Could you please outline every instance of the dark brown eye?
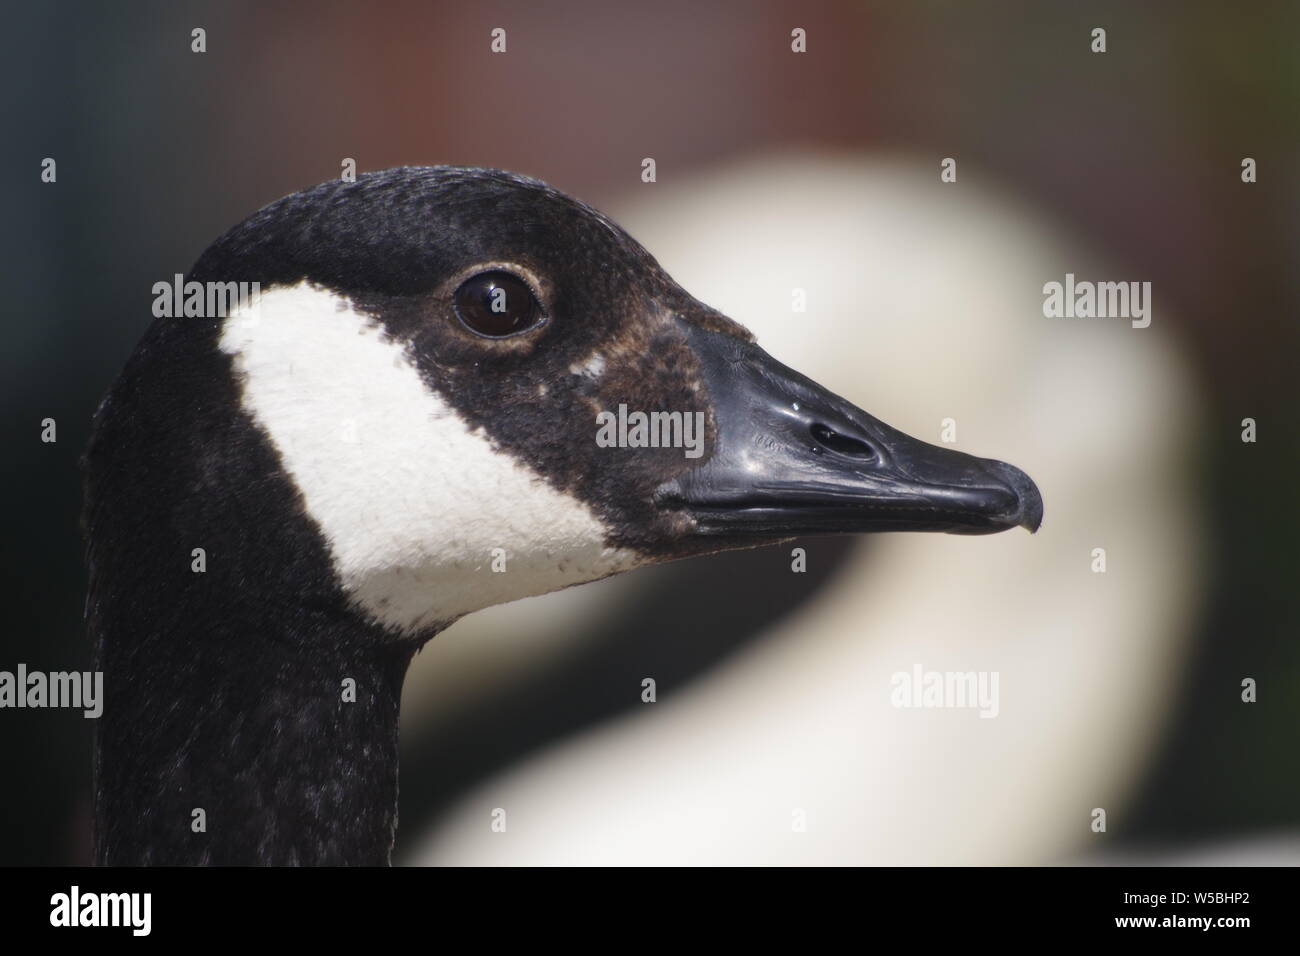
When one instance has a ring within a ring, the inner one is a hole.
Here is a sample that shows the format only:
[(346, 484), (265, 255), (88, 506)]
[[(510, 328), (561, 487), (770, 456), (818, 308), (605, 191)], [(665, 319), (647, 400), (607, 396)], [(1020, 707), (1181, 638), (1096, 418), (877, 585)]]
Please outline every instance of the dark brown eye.
[(457, 289), (454, 298), (456, 312), (461, 321), (475, 333), (488, 337), (503, 337), (522, 332), (538, 324), (542, 317), (542, 310), (528, 284), (514, 274), (499, 270), (492, 270), (470, 277)]

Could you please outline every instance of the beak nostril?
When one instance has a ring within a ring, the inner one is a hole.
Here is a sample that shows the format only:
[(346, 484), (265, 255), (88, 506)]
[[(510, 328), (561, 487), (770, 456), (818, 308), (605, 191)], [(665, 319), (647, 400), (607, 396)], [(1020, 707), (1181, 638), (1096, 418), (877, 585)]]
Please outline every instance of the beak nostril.
[(820, 423), (815, 423), (811, 426), (810, 431), (815, 440), (827, 449), (849, 457), (871, 460), (877, 457), (874, 449), (864, 441), (839, 433)]

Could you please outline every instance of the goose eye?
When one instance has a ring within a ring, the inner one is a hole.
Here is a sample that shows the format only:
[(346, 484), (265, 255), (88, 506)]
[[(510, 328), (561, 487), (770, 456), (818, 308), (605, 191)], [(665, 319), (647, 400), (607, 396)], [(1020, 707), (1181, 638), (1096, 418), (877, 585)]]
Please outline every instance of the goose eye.
[(486, 337), (504, 337), (525, 331), (538, 324), (542, 317), (541, 307), (527, 283), (509, 272), (494, 270), (470, 277), (457, 289), (454, 298), (456, 312), (461, 321), (473, 332)]

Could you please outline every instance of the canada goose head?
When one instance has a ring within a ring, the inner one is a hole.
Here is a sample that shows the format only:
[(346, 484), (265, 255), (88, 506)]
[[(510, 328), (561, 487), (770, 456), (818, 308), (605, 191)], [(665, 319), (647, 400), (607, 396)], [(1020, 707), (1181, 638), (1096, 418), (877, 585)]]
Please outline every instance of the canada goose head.
[[(87, 528), (91, 574), (89, 613), (109, 696), (99, 746), (100, 857), (166, 861), (386, 859), (393, 823), (385, 788), (322, 799), (363, 764), (394, 785), (396, 772), (371, 751), (395, 752), (396, 700), (409, 654), (444, 626), (475, 609), (595, 579), (657, 561), (778, 541), (802, 534), (904, 530), (985, 533), (1040, 524), (1043, 504), (1033, 481), (1012, 466), (924, 443), (891, 428), (767, 355), (741, 326), (691, 297), (626, 233), (603, 215), (539, 182), (495, 170), (439, 167), (396, 169), (309, 188), (262, 209), (210, 246), (187, 277), (191, 284), (258, 283), (260, 298), (221, 314), (157, 319), (101, 407), (87, 458)], [(122, 817), (147, 793), (180, 811), (209, 759), (239, 770), (238, 746), (249, 746), (251, 801), (236, 845), (141, 833)], [(311, 820), (311, 841), (265, 831), (277, 818), (276, 753), (323, 736), (337, 741), (324, 768), (302, 770), (310, 807), (292, 811)], [(357, 673), (392, 699), (336, 713), (339, 681)], [(322, 834), (330, 815), (368, 818), (367, 837), (383, 854)], [(297, 703), (291, 716), (266, 714), (267, 681)], [(192, 733), (149, 726), (162, 709), (193, 722)], [(265, 715), (262, 741), (250, 729), (248, 710)]]
[(340, 580), (360, 608), (388, 627), (415, 635), (477, 608), (614, 573), (650, 561), (822, 532), (929, 530), (980, 533), (1039, 523), (1042, 503), (1032, 482), (1014, 467), (915, 441), (768, 357), (741, 326), (688, 296), (629, 235), (600, 214), (538, 182), (480, 169), (402, 169), (320, 187), (273, 206), (215, 245), (194, 270), (199, 276), (257, 278), (265, 292), (256, 316), (235, 315), (224, 324), (219, 343), (241, 385), (241, 404), (272, 443), (333, 555)]

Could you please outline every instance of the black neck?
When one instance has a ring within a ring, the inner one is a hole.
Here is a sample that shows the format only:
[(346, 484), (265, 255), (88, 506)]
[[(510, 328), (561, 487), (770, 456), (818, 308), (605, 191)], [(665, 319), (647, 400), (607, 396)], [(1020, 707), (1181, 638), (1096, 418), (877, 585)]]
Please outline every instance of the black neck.
[(97, 861), (102, 864), (221, 865), (387, 865), (395, 836), (398, 775), (398, 715), (401, 685), (413, 649), (397, 645), (359, 646), (354, 642), (316, 641), (310, 654), (276, 636), (262, 634), (253, 642), (223, 643), (202, 638), (154, 642), (144, 653), (116, 654), (109, 644), (100, 658), (105, 674), (105, 709), (99, 725), (96, 784)]
[[(344, 598), (327, 549), (272, 447), (242, 411), (229, 360), (215, 347), (216, 324), (158, 320), (100, 408), (87, 458), (88, 625), (104, 680), (105, 710), (97, 722), (95, 790), (96, 859), (106, 864), (387, 864), (396, 826), (398, 713), (403, 676), (417, 643), (400, 643), (359, 617)], [(355, 701), (344, 696), (347, 680), (355, 681)]]

